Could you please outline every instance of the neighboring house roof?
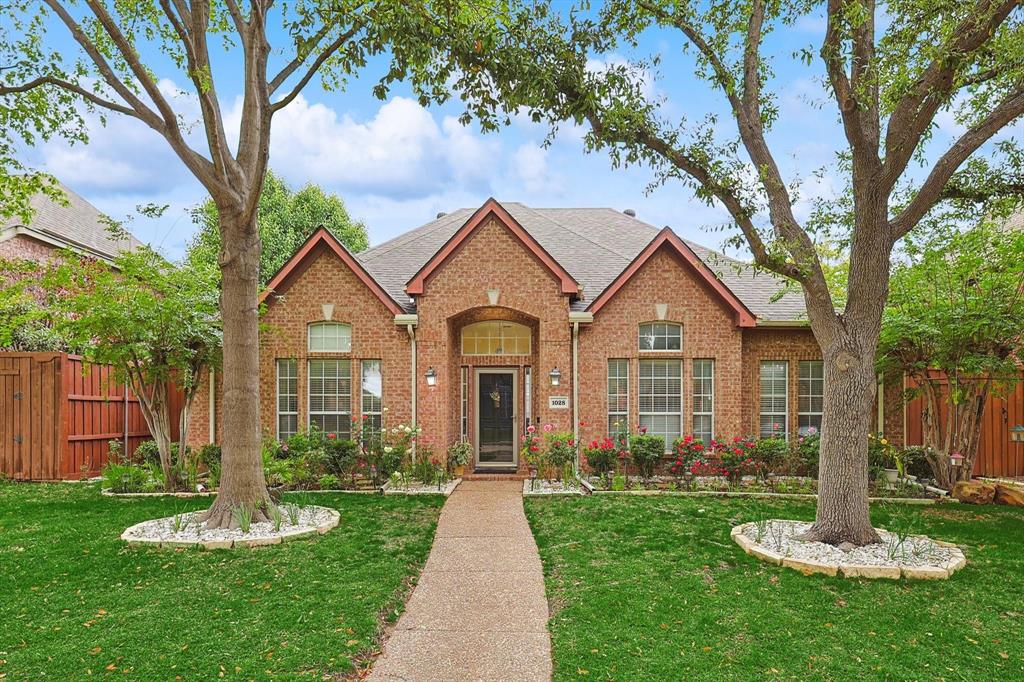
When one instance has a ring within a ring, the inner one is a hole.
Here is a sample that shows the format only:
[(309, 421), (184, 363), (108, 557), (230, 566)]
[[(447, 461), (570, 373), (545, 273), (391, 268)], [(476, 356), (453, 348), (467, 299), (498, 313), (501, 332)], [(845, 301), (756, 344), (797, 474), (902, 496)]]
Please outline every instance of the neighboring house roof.
[(697, 256), (694, 251), (679, 238), (670, 228), (665, 227), (658, 234), (619, 276), (588, 306), (587, 310), (595, 314), (622, 289), (621, 288), (663, 247), (670, 248), (693, 273), (721, 298), (726, 305), (735, 313), (737, 327), (754, 327), (756, 323), (754, 315), (748, 309)]
[(260, 298), (261, 303), (265, 302), (271, 294), (281, 293), (288, 279), (304, 262), (308, 254), (318, 247), (322, 246), (334, 252), (381, 301), (393, 314), (400, 314), (404, 311), (397, 303), (364, 268), (340, 241), (327, 228), (319, 227), (271, 279)]
[[(572, 305), (573, 310), (584, 310), (615, 281), (659, 234), (658, 228), (612, 208), (531, 208), (516, 202), (503, 202), (499, 205), (579, 284), (581, 296)], [(480, 209), (462, 208), (356, 255), (357, 259), (381, 286), (408, 312), (415, 311), (406, 286)], [(717, 277), (761, 323), (807, 323), (803, 297), (799, 290), (777, 277), (757, 270), (752, 266), (687, 240), (681, 240)]]
[(57, 248), (71, 247), (109, 261), (122, 251), (137, 249), (142, 243), (130, 235), (125, 239), (116, 239), (110, 232), (102, 213), (85, 199), (62, 184), (57, 184), (66, 196), (67, 205), (62, 205), (42, 194), (35, 195), (29, 201), (34, 214), (27, 225), (18, 216), (6, 220), (0, 230), (0, 242), (18, 235), (24, 235), (49, 244)]

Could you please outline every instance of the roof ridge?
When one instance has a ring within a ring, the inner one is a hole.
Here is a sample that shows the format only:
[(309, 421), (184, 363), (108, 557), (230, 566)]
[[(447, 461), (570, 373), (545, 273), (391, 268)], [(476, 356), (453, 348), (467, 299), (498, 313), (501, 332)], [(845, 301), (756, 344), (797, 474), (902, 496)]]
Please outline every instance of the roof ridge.
[(367, 249), (357, 255), (361, 258), (370, 258), (389, 253), (400, 246), (415, 242), (434, 233), (438, 230), (451, 224), (456, 213), (471, 209), (459, 208), (417, 228), (400, 234), (382, 243)]

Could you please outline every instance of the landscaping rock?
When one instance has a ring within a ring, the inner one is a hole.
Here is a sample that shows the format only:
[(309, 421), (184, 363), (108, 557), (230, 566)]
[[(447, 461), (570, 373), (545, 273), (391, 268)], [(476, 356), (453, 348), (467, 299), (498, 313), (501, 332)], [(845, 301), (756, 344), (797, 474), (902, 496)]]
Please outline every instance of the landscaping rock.
[(839, 568), (843, 575), (848, 578), (857, 577), (872, 579), (899, 579), (901, 576), (901, 570), (899, 566), (883, 566), (864, 564), (840, 564)]
[(903, 566), (902, 571), (903, 577), (907, 579), (928, 580), (936, 580), (947, 579), (950, 575), (949, 571), (942, 567), (935, 567), (931, 566), (923, 567), (917, 567)]
[(955, 484), (952, 493), (953, 497), (964, 503), (982, 505), (989, 504), (993, 502), (996, 492), (996, 487), (992, 485), (976, 480), (960, 481)]
[(831, 576), (835, 576), (838, 570), (838, 566), (834, 564), (830, 564), (809, 559), (799, 559), (791, 557), (787, 557), (782, 560), (782, 566), (795, 569), (806, 575), (817, 574), (823, 574)]
[(170, 517), (141, 522), (125, 530), (121, 536), (122, 540), (133, 545), (157, 545), (167, 548), (202, 548), (207, 550), (262, 546), (279, 544), (283, 541), (310, 537), (318, 533), (322, 534), (337, 526), (341, 515), (334, 509), (316, 506), (309, 506), (299, 510), (296, 525), (286, 521), (276, 531), (272, 522), (253, 523), (247, 534), (238, 528), (230, 529), (207, 529), (201, 519), (202, 511), (188, 513)]
[(995, 494), (994, 499), (997, 504), (1019, 507), (1024, 507), (1024, 490), (1003, 484), (995, 484)]

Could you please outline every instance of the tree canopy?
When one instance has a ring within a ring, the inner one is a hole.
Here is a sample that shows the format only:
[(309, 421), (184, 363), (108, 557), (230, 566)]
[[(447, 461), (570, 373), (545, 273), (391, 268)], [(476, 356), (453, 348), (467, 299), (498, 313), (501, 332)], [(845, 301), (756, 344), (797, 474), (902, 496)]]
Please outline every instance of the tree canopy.
[[(260, 197), (257, 220), (262, 246), (260, 261), (260, 281), (264, 286), (273, 275), (318, 227), (325, 227), (353, 253), (366, 249), (369, 244), (365, 224), (351, 219), (341, 198), (325, 192), (316, 184), (308, 184), (294, 192), (278, 175), (268, 171)], [(220, 236), (217, 209), (211, 198), (193, 210), (193, 219), (200, 229), (189, 243), (187, 259), (193, 264), (216, 268), (220, 244)]]
[[(910, 393), (925, 397), (924, 432), (927, 455), (937, 482), (949, 488), (959, 478), (969, 478), (981, 433), (983, 412), (988, 395), (1013, 386), (1024, 363), (1024, 231), (1008, 229), (999, 222), (989, 220), (970, 230), (946, 229), (906, 244), (903, 258), (894, 268), (879, 342), (879, 371), (896, 376), (910, 375), (918, 387)], [(957, 451), (966, 458), (959, 472), (950, 466), (949, 455)]]

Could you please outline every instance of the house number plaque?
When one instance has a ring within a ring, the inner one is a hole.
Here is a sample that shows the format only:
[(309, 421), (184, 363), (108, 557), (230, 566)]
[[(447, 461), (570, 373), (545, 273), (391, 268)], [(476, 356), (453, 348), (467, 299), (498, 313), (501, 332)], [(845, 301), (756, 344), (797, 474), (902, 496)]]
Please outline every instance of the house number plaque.
[(566, 396), (549, 396), (549, 409), (569, 409), (569, 398)]

